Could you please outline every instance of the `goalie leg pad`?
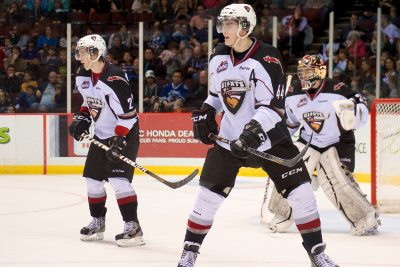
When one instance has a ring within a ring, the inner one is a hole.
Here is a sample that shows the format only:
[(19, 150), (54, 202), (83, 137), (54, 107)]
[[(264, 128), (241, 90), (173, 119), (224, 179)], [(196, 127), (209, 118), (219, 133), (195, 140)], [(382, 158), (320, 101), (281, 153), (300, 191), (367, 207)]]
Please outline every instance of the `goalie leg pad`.
[(292, 210), (286, 199), (282, 197), (282, 195), (277, 192), (275, 186), (273, 186), (270, 199), (268, 206), (268, 210), (275, 216), (268, 222), (264, 221), (261, 222), (264, 224), (270, 229), (275, 232), (283, 232), (287, 230), (294, 222)]
[(346, 220), (350, 223), (351, 227), (356, 229), (351, 231), (358, 234), (356, 235), (361, 235), (370, 229), (376, 228), (378, 215), (376, 210), (366, 198), (358, 184), (354, 179), (353, 174), (349, 171), (341, 164), (336, 148), (332, 147), (321, 155), (320, 164), (318, 165), (317, 174), (318, 179), (321, 186), (328, 198), (342, 214)]
[[(313, 191), (317, 191), (319, 187), (319, 183), (317, 178), (313, 175), (313, 173), (317, 166), (319, 162), (321, 155), (321, 153), (311, 147), (309, 147), (306, 153), (303, 157), (304, 162), (306, 166), (308, 172), (311, 178), (311, 183), (313, 190)], [(303, 150), (305, 146), (302, 142), (298, 142), (293, 143), (296, 145), (300, 152)]]

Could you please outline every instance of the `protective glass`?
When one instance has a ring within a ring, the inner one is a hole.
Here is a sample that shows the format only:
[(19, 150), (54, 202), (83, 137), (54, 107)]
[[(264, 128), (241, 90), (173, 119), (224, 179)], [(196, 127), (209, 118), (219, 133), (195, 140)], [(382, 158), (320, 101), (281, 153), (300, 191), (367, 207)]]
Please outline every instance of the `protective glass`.
[(237, 32), (239, 27), (238, 20), (230, 17), (225, 16), (221, 17), (222, 16), (218, 17), (216, 24), (216, 28), (218, 33), (235, 33)]

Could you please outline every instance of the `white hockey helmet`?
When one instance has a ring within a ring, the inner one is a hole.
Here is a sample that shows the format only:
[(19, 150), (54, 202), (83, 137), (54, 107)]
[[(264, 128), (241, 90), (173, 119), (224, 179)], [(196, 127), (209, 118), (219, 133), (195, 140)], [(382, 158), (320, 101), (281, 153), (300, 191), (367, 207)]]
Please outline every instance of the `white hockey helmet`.
[[(88, 35), (83, 37), (79, 40), (77, 44), (75, 53), (75, 57), (77, 60), (81, 60), (82, 49), (87, 51), (88, 58), (90, 62), (93, 62), (99, 60), (101, 56), (106, 56), (104, 55), (106, 48), (106, 44), (104, 40), (100, 35), (96, 34), (91, 34), (93, 35)], [(97, 55), (97, 58), (93, 60), (93, 59), (90, 58), (94, 55)]]
[(323, 62), (323, 61), (319, 55), (305, 55), (299, 62), (298, 71), (298, 75), (302, 86), (302, 90), (307, 90), (311, 88), (315, 85), (317, 81), (325, 78), (327, 72), (326, 67)]
[[(256, 25), (256, 14), (253, 9), (251, 5), (245, 4), (231, 4), (222, 9), (221, 13), (217, 20), (216, 28), (218, 33), (223, 33), (223, 22), (229, 20), (234, 20), (238, 22), (239, 28), (237, 34), (238, 38), (244, 38), (251, 34), (253, 30)], [(247, 32), (246, 36), (239, 36), (239, 32), (242, 30), (246, 30)]]

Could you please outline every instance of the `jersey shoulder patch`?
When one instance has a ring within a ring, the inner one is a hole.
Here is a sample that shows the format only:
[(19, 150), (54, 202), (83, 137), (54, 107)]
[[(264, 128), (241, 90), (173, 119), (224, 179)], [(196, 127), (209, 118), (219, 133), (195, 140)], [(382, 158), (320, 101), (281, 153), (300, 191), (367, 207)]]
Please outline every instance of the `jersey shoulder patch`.
[(121, 69), (113, 65), (110, 64), (109, 63), (100, 78), (106, 84), (113, 88), (115, 88), (117, 84), (125, 84), (129, 86), (129, 81), (127, 80), (125, 72)]
[(265, 69), (275, 69), (275, 67), (279, 67), (280, 71), (281, 69), (281, 73), (285, 72), (283, 61), (283, 59), (279, 50), (271, 45), (265, 43), (261, 41), (258, 41), (259, 45), (256, 51), (255, 52), (251, 57), (258, 61), (263, 65)]

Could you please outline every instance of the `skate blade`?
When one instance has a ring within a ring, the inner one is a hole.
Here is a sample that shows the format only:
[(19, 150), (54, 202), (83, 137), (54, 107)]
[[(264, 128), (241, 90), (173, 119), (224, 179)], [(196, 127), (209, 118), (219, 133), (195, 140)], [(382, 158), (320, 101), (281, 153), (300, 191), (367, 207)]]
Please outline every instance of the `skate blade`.
[(81, 241), (89, 242), (92, 241), (96, 241), (103, 240), (104, 238), (104, 234), (102, 233), (97, 233), (90, 236), (84, 235), (81, 234), (81, 238), (80, 236)]
[(143, 239), (143, 237), (139, 236), (141, 237), (137, 237), (129, 239), (121, 239), (117, 240), (117, 245), (121, 247), (139, 246), (144, 245), (145, 243)]

